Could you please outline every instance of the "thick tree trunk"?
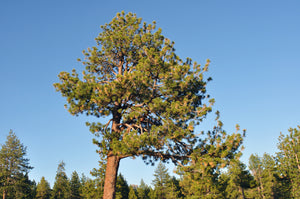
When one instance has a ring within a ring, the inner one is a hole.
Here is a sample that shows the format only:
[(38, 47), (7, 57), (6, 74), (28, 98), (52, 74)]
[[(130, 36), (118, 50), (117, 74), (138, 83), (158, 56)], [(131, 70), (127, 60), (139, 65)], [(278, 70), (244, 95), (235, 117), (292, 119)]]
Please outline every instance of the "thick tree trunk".
[(116, 186), (117, 175), (119, 166), (120, 158), (121, 157), (116, 156), (111, 153), (108, 154), (107, 160), (106, 171), (105, 176), (104, 189), (103, 199), (113, 199), (115, 198)]
[(3, 194), (3, 199), (6, 199), (6, 191), (4, 189)]

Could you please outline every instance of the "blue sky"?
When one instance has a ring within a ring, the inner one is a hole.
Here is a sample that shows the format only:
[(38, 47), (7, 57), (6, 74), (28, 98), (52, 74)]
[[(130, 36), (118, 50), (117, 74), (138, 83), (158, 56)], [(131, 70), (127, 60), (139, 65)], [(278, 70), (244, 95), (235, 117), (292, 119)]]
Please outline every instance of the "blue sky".
[[(135, 1), (79, 1), (59, 0), (45, 1), (33, 0), (29, 1), (0, 1), (0, 89), (1, 93), (0, 102), (0, 143), (4, 143), (10, 129), (14, 131), (27, 148), (28, 157), (33, 168), (29, 176), (38, 182), (43, 175), (53, 185), (58, 163), (63, 160), (66, 164), (66, 170), (69, 177), (74, 169), (79, 173), (88, 174), (91, 169), (98, 166), (98, 157), (92, 142), (93, 137), (85, 125), (86, 121), (96, 120), (85, 116), (73, 117), (64, 108), (65, 100), (54, 90), (53, 83), (58, 82), (57, 74), (62, 71), (71, 71), (73, 67), (80, 71), (83, 67), (76, 60), (82, 57), (82, 50), (95, 45), (94, 39), (100, 31), (100, 25), (110, 22), (118, 11), (134, 12), (146, 22), (156, 21), (158, 27), (162, 28), (164, 35), (174, 41), (177, 54), (182, 58), (189, 57), (203, 65), (208, 57), (212, 61), (208, 75), (214, 79), (208, 86), (208, 93), (217, 100), (213, 110), (220, 110), (225, 129), (229, 132), (233, 132), (237, 123), (243, 128), (247, 129), (247, 136), (244, 144), (245, 148), (242, 160), (247, 163), (249, 157), (253, 152), (261, 155), (265, 152), (272, 154), (276, 152), (277, 139), (280, 132), (286, 133), (289, 127), (295, 127), (300, 124), (300, 91), (300, 36), (300, 2), (295, 0), (283, 1), (270, 0), (260, 1), (217, 0), (209, 1)], [(155, 167), (147, 166), (139, 159), (126, 159), (121, 161), (120, 170), (130, 184), (139, 184), (141, 178), (150, 185)], [(213, 116), (198, 129), (207, 129)], [(173, 167), (169, 164), (170, 173)]]

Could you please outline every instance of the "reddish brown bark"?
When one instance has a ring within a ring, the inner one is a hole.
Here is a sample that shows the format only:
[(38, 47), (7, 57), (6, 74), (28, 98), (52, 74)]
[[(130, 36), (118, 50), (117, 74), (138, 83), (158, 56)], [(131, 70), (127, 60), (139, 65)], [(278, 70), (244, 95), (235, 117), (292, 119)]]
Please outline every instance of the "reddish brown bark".
[(116, 186), (117, 175), (119, 166), (120, 158), (121, 157), (116, 156), (111, 153), (108, 154), (107, 160), (106, 171), (105, 176), (104, 189), (103, 199), (113, 199), (115, 198)]

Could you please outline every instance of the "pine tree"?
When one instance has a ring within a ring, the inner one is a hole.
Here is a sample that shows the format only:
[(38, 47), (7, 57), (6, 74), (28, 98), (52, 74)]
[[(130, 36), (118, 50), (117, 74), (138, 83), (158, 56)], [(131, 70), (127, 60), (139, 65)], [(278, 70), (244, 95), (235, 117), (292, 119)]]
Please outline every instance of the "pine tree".
[[(191, 155), (190, 163), (188, 165), (179, 167), (178, 172), (182, 177), (181, 184), (184, 194), (188, 198), (222, 198), (223, 196), (221, 183), (219, 182), (219, 178), (221, 173), (221, 169), (225, 168), (233, 161), (237, 159), (241, 156), (241, 145), (243, 141), (243, 137), (240, 133), (236, 133), (229, 135), (222, 129), (223, 125), (221, 121), (218, 121), (218, 125), (214, 127), (212, 131), (208, 131), (206, 137), (198, 141), (198, 144)], [(219, 117), (219, 113), (217, 111), (217, 121)], [(237, 131), (239, 130), (239, 126), (237, 126)]]
[(253, 181), (253, 177), (247, 169), (246, 171), (246, 165), (239, 161), (235, 161), (230, 164), (228, 171), (225, 175), (228, 175), (227, 179), (228, 179), (226, 190), (226, 198), (239, 198), (246, 199), (245, 190), (251, 188)]
[(290, 134), (285, 135), (281, 134), (279, 138), (279, 142), (278, 147), (279, 151), (277, 154), (277, 158), (279, 162), (279, 167), (280, 171), (282, 174), (282, 178), (287, 179), (284, 181), (288, 182), (289, 186), (289, 190), (285, 190), (290, 193), (292, 198), (300, 198), (300, 177), (299, 179), (300, 173), (300, 126), (299, 124), (298, 128), (291, 128), (288, 130)]
[(150, 188), (149, 194), (149, 198), (152, 199), (160, 199), (158, 198), (157, 198), (156, 193), (154, 189)]
[(123, 176), (122, 174), (119, 174), (117, 178), (116, 189), (116, 199), (127, 199), (128, 197), (129, 192), (129, 188), (128, 184), (126, 180)]
[(52, 199), (65, 199), (69, 198), (70, 194), (70, 186), (68, 178), (65, 172), (65, 164), (63, 161), (59, 163), (57, 171), (53, 188), (52, 195)]
[(139, 199), (150, 199), (149, 197), (150, 187), (147, 185), (145, 183), (142, 178), (139, 187), (138, 185), (137, 191), (137, 195)]
[(158, 166), (157, 167), (154, 172), (154, 177), (155, 177), (152, 183), (154, 185), (155, 191), (157, 198), (164, 199), (166, 199), (167, 192), (169, 181), (170, 183), (171, 178), (169, 174), (168, 175), (168, 170), (162, 162), (159, 162)]
[(166, 199), (177, 199), (182, 198), (182, 196), (181, 189), (179, 185), (179, 182), (174, 176), (172, 177), (171, 178), (167, 184), (167, 190)]
[(85, 67), (82, 79), (74, 69), (71, 74), (63, 71), (59, 75), (60, 82), (53, 85), (67, 99), (69, 112), (73, 115), (85, 114), (100, 117), (107, 117), (109, 122), (105, 124), (97, 123), (87, 123), (91, 131), (100, 139), (95, 141), (99, 148), (99, 153), (107, 162), (104, 187), (104, 199), (110, 199), (114, 198), (116, 181), (120, 160), (127, 157), (142, 156), (148, 164), (159, 159), (176, 161), (184, 161), (190, 152), (195, 139), (194, 124), (200, 123), (210, 110), (214, 100), (210, 99), (206, 92), (206, 86), (210, 78), (204, 79), (203, 73), (208, 69), (209, 59), (203, 68), (189, 58), (184, 61), (175, 54), (174, 43), (161, 34), (161, 29), (156, 29), (155, 21), (151, 24), (142, 23), (142, 19), (131, 13), (126, 14), (123, 12), (118, 14), (110, 23), (102, 26), (102, 31), (96, 39), (97, 47), (88, 48), (84, 53), (85, 59), (83, 63)]
[(276, 164), (274, 158), (268, 154), (265, 153), (262, 158), (257, 155), (251, 155), (249, 159), (249, 168), (256, 181), (257, 185), (257, 189), (256, 187), (257, 192), (256, 197), (265, 198), (277, 198), (281, 195), (280, 193), (278, 180), (278, 175), (276, 171)]
[(143, 198), (138, 198), (134, 189), (131, 185), (129, 188), (129, 190), (128, 199), (141, 199)]
[(73, 199), (79, 199), (83, 198), (81, 196), (81, 185), (79, 177), (77, 172), (75, 170), (72, 174), (70, 181), (70, 198)]
[(14, 198), (15, 199), (31, 199), (35, 197), (36, 193), (36, 185), (35, 181), (31, 181), (29, 178), (27, 172), (25, 175), (21, 174), (20, 173), (20, 177), (16, 184), (16, 192)]
[(6, 199), (8, 196), (14, 198), (17, 190), (17, 185), (32, 168), (29, 164), (29, 159), (25, 158), (26, 154), (26, 148), (12, 131), (10, 131), (5, 143), (2, 147), (0, 153), (0, 189), (3, 195), (3, 199)]
[(97, 190), (96, 181), (88, 178), (84, 175), (82, 175), (81, 180), (81, 185), (82, 183), (81, 190), (81, 196), (85, 199), (102, 199), (102, 195), (97, 192)]
[(95, 168), (90, 172), (93, 177), (95, 177), (95, 179), (94, 180), (98, 195), (99, 198), (102, 198), (104, 189), (105, 172), (106, 168), (106, 163), (105, 159), (102, 159), (102, 161), (99, 161), (99, 168), (97, 169)]
[(36, 198), (39, 199), (50, 199), (51, 195), (51, 190), (50, 185), (48, 181), (46, 181), (45, 177), (42, 177), (40, 181), (37, 186), (36, 193)]

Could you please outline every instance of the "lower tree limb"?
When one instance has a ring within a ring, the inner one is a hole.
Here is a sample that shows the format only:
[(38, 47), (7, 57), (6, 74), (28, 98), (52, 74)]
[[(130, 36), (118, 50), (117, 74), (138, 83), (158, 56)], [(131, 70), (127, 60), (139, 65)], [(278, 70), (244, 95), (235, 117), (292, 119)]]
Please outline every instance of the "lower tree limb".
[(116, 186), (117, 175), (119, 166), (120, 159), (121, 158), (117, 156), (112, 154), (113, 153), (109, 153), (107, 157), (107, 162), (105, 175), (104, 190), (103, 199), (113, 199), (115, 198)]

